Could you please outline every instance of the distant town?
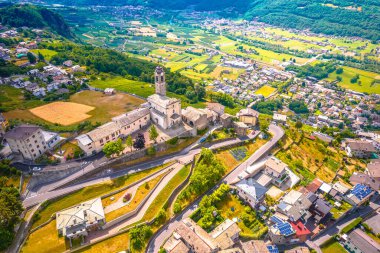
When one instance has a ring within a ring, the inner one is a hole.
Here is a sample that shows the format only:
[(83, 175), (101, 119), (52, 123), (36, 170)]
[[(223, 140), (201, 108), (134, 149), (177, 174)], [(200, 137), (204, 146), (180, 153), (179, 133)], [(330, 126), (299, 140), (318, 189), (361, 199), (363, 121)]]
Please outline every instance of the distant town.
[[(202, 18), (199, 13), (182, 13), (184, 20), (203, 20), (190, 28), (197, 29), (198, 37), (186, 38), (175, 30), (161, 30), (160, 24), (146, 24), (138, 17), (150, 8), (133, 7), (116, 12), (130, 21), (124, 34), (123, 48), (112, 49), (70, 41), (50, 29), (0, 24), (0, 194), (0, 207), (10, 214), (0, 214), (0, 229), (10, 235), (0, 245), (4, 252), (242, 252), (270, 253), (345, 252), (380, 252), (380, 203), (379, 199), (380, 179), (380, 94), (352, 89), (342, 84), (351, 67), (322, 59), (336, 51), (351, 57), (359, 56), (369, 48), (359, 46), (356, 50), (330, 42), (338, 37), (321, 35), (305, 30), (292, 39), (298, 43), (313, 44), (312, 48), (280, 52), (285, 46), (276, 49), (282, 60), (265, 61), (257, 43), (271, 41), (290, 42), (287, 33), (267, 32), (275, 27), (256, 21), (236, 21), (220, 18)], [(128, 48), (128, 39), (141, 38), (148, 51)], [(224, 41), (199, 42), (206, 31)], [(368, 81), (365, 75), (351, 77), (351, 85)], [(95, 38), (76, 27), (76, 32), (91, 40)], [(365, 39), (352, 37), (351, 40), (371, 46)], [(125, 25), (107, 21), (107, 29)], [(378, 59), (380, 50), (378, 46), (369, 53)], [(155, 10), (150, 14), (158, 19), (163, 12)], [(377, 88), (378, 79), (374, 78), (370, 87)], [(94, 7), (91, 11), (97, 12), (103, 7)], [(171, 42), (163, 45), (162, 38)], [(178, 17), (170, 20), (178, 23)], [(153, 43), (149, 38), (158, 38)], [(297, 32), (289, 28), (288, 33)]]

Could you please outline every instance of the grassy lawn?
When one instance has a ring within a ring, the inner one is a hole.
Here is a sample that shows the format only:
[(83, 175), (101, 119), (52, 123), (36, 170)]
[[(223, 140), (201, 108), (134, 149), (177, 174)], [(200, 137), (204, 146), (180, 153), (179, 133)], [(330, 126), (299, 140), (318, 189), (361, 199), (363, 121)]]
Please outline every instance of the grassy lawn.
[(334, 219), (338, 219), (340, 217), (351, 208), (353, 207), (348, 203), (344, 201), (341, 202), (341, 206), (339, 207), (334, 206), (334, 202), (333, 200), (329, 200), (330, 204), (334, 207), (331, 209), (331, 213), (332, 213)]
[(90, 253), (96, 253), (103, 252), (101, 253), (110, 252), (120, 252), (128, 249), (129, 247), (129, 242), (130, 238), (129, 233), (126, 232), (108, 239), (82, 249), (75, 252)]
[(139, 172), (133, 174), (120, 177), (109, 182), (86, 187), (75, 192), (65, 196), (60, 199), (48, 204), (43, 210), (39, 212), (41, 218), (33, 224), (33, 228), (47, 221), (52, 215), (61, 210), (75, 205), (84, 201), (89, 200), (96, 197), (99, 197), (105, 194), (116, 190), (124, 187), (153, 173), (169, 165), (165, 164), (160, 166), (147, 170)]
[[(108, 88), (114, 88), (117, 90), (135, 94), (142, 97), (146, 98), (151, 95), (154, 94), (155, 90), (154, 85), (150, 83), (147, 83), (139, 81), (129, 80), (122, 77), (117, 76), (115, 77), (110, 77), (104, 80), (99, 79), (91, 81), (90, 85), (94, 87), (103, 89)], [(191, 104), (187, 102), (187, 99), (183, 96), (169, 92), (166, 94), (170, 97), (173, 97), (181, 99), (182, 107), (186, 107), (190, 105), (194, 107), (205, 107), (203, 102), (199, 102), (195, 104)]]
[(22, 90), (9, 86), (1, 85), (0, 88), (0, 108), (4, 111), (10, 111), (16, 109), (26, 109), (42, 105), (44, 104), (44, 102), (39, 100), (25, 100), (24, 97)]
[(256, 91), (255, 94), (259, 94), (264, 96), (265, 97), (269, 97), (272, 93), (276, 91), (276, 88), (266, 85), (263, 86)]
[(261, 139), (257, 138), (253, 143), (251, 142), (247, 144), (242, 145), (241, 147), (245, 147), (247, 149), (246, 156), (243, 160), (236, 160), (229, 150), (225, 150), (217, 153), (216, 156), (227, 169), (226, 173), (233, 169), (245, 160), (263, 145), (266, 143), (266, 140)]
[(56, 221), (54, 220), (48, 224), (40, 229), (30, 234), (24, 246), (21, 251), (23, 253), (33, 253), (37, 252), (42, 253), (63, 252), (69, 248), (69, 245), (65, 241), (64, 237), (59, 237), (56, 228)]
[[(145, 183), (138, 187), (130, 203), (124, 206), (106, 214), (106, 221), (108, 222), (117, 218), (125, 214), (134, 210), (148, 194), (148, 193), (152, 191), (155, 186), (159, 183), (160, 179), (164, 177), (167, 174), (163, 173), (165, 174), (160, 174), (160, 175)], [(116, 198), (117, 197), (122, 197), (122, 192), (121, 194), (117, 194)]]
[(44, 56), (45, 60), (50, 61), (52, 57), (53, 56), (57, 54), (57, 52), (53, 50), (45, 49), (34, 49), (30, 50), (30, 51), (38, 55), (38, 53), (40, 53)]
[(172, 178), (158, 195), (149, 207), (144, 215), (142, 220), (145, 221), (149, 221), (156, 217), (158, 213), (171, 195), (174, 190), (184, 181), (189, 174), (190, 172), (190, 165), (188, 165), (184, 167)]
[(55, 153), (61, 150), (63, 151), (63, 156), (66, 157), (71, 156), (69, 157), (74, 157), (75, 152), (81, 151), (80, 147), (75, 144), (71, 142), (67, 142), (63, 144), (59, 149), (55, 150)]
[[(345, 88), (360, 92), (366, 92), (372, 94), (379, 94), (380, 92), (380, 75), (376, 73), (366, 71), (349, 67), (343, 66), (343, 73), (340, 75), (338, 75), (334, 72), (330, 74), (327, 80), (332, 81), (336, 80), (337, 75), (338, 76), (342, 76), (342, 81), (338, 83), (341, 86)], [(353, 84), (350, 82), (351, 78), (352, 78), (357, 75), (359, 75), (359, 77), (358, 82)], [(376, 80), (378, 82), (373, 85), (372, 86), (372, 82)], [(361, 80), (361, 84), (357, 83)]]
[(94, 87), (103, 89), (108, 88), (114, 88), (118, 90), (123, 91), (134, 94), (144, 97), (148, 97), (150, 95), (154, 94), (154, 85), (152, 84), (139, 81), (129, 80), (122, 77), (116, 76), (118, 77), (111, 77), (104, 80), (99, 79), (91, 81), (90, 85)]
[(322, 245), (321, 248), (322, 252), (325, 253), (347, 253), (347, 252), (341, 244), (335, 240), (331, 241), (333, 242), (329, 242), (327, 243)]
[(266, 233), (267, 232), (267, 228), (265, 224), (261, 221), (257, 219), (254, 222), (254, 229), (252, 229), (246, 226), (240, 219), (241, 215), (244, 213), (244, 209), (248, 207), (247, 206), (241, 203), (240, 199), (235, 195), (229, 193), (225, 199), (218, 203), (216, 207), (220, 212), (223, 218), (228, 219), (238, 218), (238, 220), (237, 224), (244, 234), (254, 234), (261, 235)]
[(183, 139), (179, 139), (178, 142), (174, 145), (170, 145), (170, 146), (167, 150), (158, 152), (154, 155), (150, 156), (145, 156), (141, 158), (137, 159), (124, 163), (119, 164), (114, 166), (116, 168), (120, 168), (133, 165), (136, 164), (151, 160), (154, 157), (159, 157), (163, 156), (180, 151), (190, 145), (196, 142), (196, 141), (201, 137), (197, 136), (195, 137)]

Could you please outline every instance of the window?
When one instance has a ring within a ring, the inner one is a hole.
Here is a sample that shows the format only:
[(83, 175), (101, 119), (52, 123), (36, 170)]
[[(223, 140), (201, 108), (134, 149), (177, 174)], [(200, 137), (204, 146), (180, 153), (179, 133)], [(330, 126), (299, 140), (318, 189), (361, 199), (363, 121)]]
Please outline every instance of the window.
[(107, 136), (106, 139), (107, 142), (109, 140), (109, 136)]
[(31, 152), (34, 152), (34, 149), (32, 149)]
[(35, 138), (35, 135), (33, 135), (32, 138)]
[(37, 145), (37, 149), (38, 148), (41, 146)]

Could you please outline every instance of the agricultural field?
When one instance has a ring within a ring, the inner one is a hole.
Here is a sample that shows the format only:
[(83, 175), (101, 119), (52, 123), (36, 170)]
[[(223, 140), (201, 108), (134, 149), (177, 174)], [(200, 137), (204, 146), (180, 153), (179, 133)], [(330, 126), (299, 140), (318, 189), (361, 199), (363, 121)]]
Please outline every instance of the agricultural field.
[[(331, 73), (326, 80), (331, 81), (335, 81), (338, 75), (343, 79), (337, 84), (345, 88), (360, 92), (365, 92), (371, 94), (380, 94), (380, 74), (375, 73), (357, 69), (349, 67), (343, 66), (343, 73), (339, 75), (336, 72)], [(357, 75), (359, 75), (359, 79), (358, 79), (357, 83), (351, 83), (351, 79)]]
[(255, 94), (259, 94), (264, 96), (266, 98), (273, 94), (276, 90), (277, 89), (270, 86), (265, 85), (263, 86), (256, 91)]

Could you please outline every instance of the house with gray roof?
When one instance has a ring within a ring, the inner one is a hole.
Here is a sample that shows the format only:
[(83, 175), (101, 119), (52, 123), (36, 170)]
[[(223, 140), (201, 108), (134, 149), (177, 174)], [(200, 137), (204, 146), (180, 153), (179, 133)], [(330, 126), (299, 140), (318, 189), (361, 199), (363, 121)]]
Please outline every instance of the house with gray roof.
[(235, 186), (237, 190), (237, 193), (241, 199), (248, 203), (251, 207), (255, 208), (263, 199), (267, 190), (268, 189), (257, 182), (257, 181), (252, 178), (247, 178), (249, 179), (244, 179), (237, 183)]

